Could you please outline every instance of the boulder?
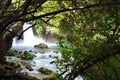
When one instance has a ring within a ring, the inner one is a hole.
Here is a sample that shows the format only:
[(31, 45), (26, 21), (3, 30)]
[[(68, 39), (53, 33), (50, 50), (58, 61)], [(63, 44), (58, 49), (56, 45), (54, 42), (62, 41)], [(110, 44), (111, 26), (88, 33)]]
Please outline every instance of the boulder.
[(41, 68), (37, 70), (42, 73), (47, 75), (51, 73), (52, 73), (52, 71), (46, 68), (41, 67)]
[(30, 71), (34, 70), (33, 69), (28, 63), (24, 62), (22, 62), (22, 66), (23, 65)]
[(45, 75), (43, 78), (43, 80), (55, 80), (56, 79), (58, 75), (51, 70), (50, 70), (46, 68), (41, 67), (38, 71), (42, 73), (42, 74), (46, 74)]
[(34, 45), (34, 47), (43, 48), (48, 48), (48, 45), (44, 43), (39, 43), (41, 44)]

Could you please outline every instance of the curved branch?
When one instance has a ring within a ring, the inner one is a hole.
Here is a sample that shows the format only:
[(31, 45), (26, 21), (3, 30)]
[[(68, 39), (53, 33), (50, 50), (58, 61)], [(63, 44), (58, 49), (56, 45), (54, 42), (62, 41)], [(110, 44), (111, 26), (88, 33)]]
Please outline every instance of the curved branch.
[(22, 32), (19, 36), (18, 39), (19, 40), (25, 31), (26, 31), (30, 28), (36, 25), (37, 24), (32, 24), (34, 25), (30, 26), (23, 31)]
[(59, 10), (48, 13), (42, 15), (36, 16), (33, 18), (29, 17), (31, 18), (23, 18), (15, 19), (19, 21), (24, 21), (25, 22), (38, 19), (48, 16), (61, 13), (69, 11), (78, 10), (89, 9), (90, 8), (103, 6), (108, 5), (120, 5), (120, 2), (116, 3), (114, 2), (110, 2), (112, 3), (107, 3), (99, 4), (95, 4), (83, 6), (77, 7), (73, 8), (75, 7), (71, 7), (61, 10)]

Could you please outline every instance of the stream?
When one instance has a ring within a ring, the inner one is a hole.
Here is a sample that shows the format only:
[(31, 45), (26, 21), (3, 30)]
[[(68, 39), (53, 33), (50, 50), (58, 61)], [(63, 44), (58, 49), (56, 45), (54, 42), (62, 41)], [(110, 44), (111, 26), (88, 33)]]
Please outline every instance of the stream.
[(41, 49), (32, 47), (19, 46), (15, 46), (13, 47), (11, 48), (18, 51), (18, 52), (21, 51), (19, 52), (23, 51), (27, 51), (34, 55), (34, 56), (33, 60), (20, 60), (22, 59), (15, 57), (17, 56), (7, 56), (7, 57), (6, 61), (11, 62), (15, 62), (13, 61), (18, 62), (25, 62), (30, 65), (33, 69), (34, 70), (30, 71), (23, 66), (21, 67), (21, 71), (19, 72), (26, 73), (31, 76), (35, 77), (41, 80), (45, 77), (45, 75), (39, 72), (38, 69), (42, 67), (46, 68), (53, 71), (54, 72), (58, 71), (57, 70), (57, 69), (54, 62), (55, 61), (54, 57), (59, 57), (60, 55), (59, 50), (56, 48)]
[[(46, 75), (39, 72), (38, 69), (42, 67), (52, 70), (54, 72), (58, 71), (57, 70), (56, 66), (54, 62), (55, 61), (54, 57), (59, 57), (57, 58), (61, 57), (59, 50), (59, 48), (57, 44), (55, 43), (57, 42), (52, 43), (48, 43), (43, 40), (43, 39), (39, 37), (39, 38), (33, 35), (33, 33), (32, 28), (30, 28), (24, 33), (23, 38), (23, 40), (17, 41), (16, 37), (15, 39), (14, 37), (12, 49), (17, 50), (19, 52), (23, 51), (27, 51), (34, 55), (34, 56), (33, 60), (20, 60), (22, 59), (15, 57), (17, 56), (7, 56), (6, 59), (7, 57), (6, 61), (11, 62), (15, 62), (13, 61), (20, 62), (25, 62), (30, 65), (33, 69), (34, 70), (30, 71), (23, 66), (21, 68), (20, 72), (22, 72), (26, 73), (31, 76), (35, 77), (41, 80), (46, 76)], [(48, 47), (49, 48), (45, 49), (36, 48), (33, 46), (40, 43), (44, 43), (48, 45)], [(30, 26), (31, 26), (30, 24), (26, 23), (23, 26), (23, 30), (24, 30)], [(74, 80), (84, 80), (80, 77), (78, 77)]]
[[(46, 68), (53, 71), (54, 72), (58, 71), (57, 70), (56, 66), (54, 62), (55, 61), (54, 57), (59, 57), (61, 56), (58, 48), (55, 48), (55, 45), (53, 49), (52, 45), (50, 49), (50, 45), (48, 49), (42, 49), (31, 47), (19, 46), (15, 46), (11, 48), (18, 51), (27, 51), (33, 54), (34, 55), (34, 59), (32, 60), (21, 60), (21, 59), (14, 56), (7, 56), (7, 61), (10, 62), (14, 62), (14, 61), (18, 62), (16, 61), (21, 62), (25, 62), (29, 64), (33, 69), (34, 70), (30, 71), (23, 66), (23, 67), (20, 68), (23, 69), (19, 72), (26, 73), (31, 76), (38, 78), (40, 80), (44, 80), (42, 79), (46, 77), (46, 75), (39, 72), (38, 69), (42, 67)], [(82, 77), (81, 78), (80, 76), (75, 79), (76, 80), (83, 80)]]

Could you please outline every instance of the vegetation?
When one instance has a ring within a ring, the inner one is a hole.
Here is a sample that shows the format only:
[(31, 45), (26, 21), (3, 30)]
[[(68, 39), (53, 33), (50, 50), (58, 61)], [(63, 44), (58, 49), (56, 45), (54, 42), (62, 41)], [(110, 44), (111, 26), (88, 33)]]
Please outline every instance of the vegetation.
[(22, 64), (20, 63), (22, 62), (13, 62), (11, 63), (13, 67), (18, 68), (20, 68)]
[(14, 56), (18, 53), (17, 52), (16, 50), (12, 50), (12, 49), (8, 51), (8, 56)]
[[(118, 5), (102, 5), (103, 3), (109, 3), (109, 1), (107, 2), (107, 1), (102, 3), (96, 2), (92, 2), (97, 5), (96, 6), (97, 7), (90, 8), (85, 10), (77, 11), (70, 12), (65, 14), (67, 16), (61, 21), (60, 28), (61, 32), (62, 32), (67, 35), (65, 35), (59, 38), (60, 41), (62, 41), (60, 45), (62, 45), (61, 54), (62, 52), (62, 58), (57, 60), (57, 65), (60, 71), (63, 71), (62, 76), (63, 74), (67, 75), (63, 78), (70, 80), (74, 80), (77, 76), (81, 76), (86, 80), (107, 80), (111, 79), (111, 75), (113, 80), (119, 79), (120, 77), (118, 74), (120, 74), (119, 70), (117, 69), (120, 69), (120, 64), (117, 62), (119, 61), (118, 56), (120, 49), (120, 42), (119, 34), (120, 36), (119, 30), (120, 32), (119, 24), (118, 19), (119, 21)], [(66, 36), (66, 39), (63, 38)], [(98, 6), (99, 3), (100, 6)], [(111, 9), (108, 8), (112, 7), (111, 8)], [(66, 44), (68, 45), (63, 45)], [(109, 61), (110, 59), (110, 63)]]
[[(22, 28), (23, 24), (26, 22), (30, 22), (34, 25), (29, 27), (33, 27), (36, 25), (37, 32), (41, 33), (43, 35), (50, 34), (50, 29), (54, 31), (56, 31), (57, 35), (58, 41), (61, 47), (61, 57), (60, 59), (56, 58), (56, 64), (58, 68), (61, 73), (58, 77), (57, 79), (63, 75), (64, 75), (63, 80), (73, 80), (77, 77), (81, 75), (84, 80), (120, 80), (120, 62), (119, 64), (120, 58), (119, 60), (120, 54), (119, 56), (120, 50), (120, 13), (119, 9), (120, 7), (120, 1), (118, 0), (90, 0), (92, 1), (84, 0), (78, 0), (62, 1), (58, 0), (58, 1), (36, 0), (0, 0), (0, 33), (0, 62), (1, 64), (5, 64), (5, 56), (6, 56), (9, 49), (11, 48), (12, 44), (12, 39), (16, 36), (18, 36), (18, 40), (19, 39), (23, 38), (21, 36), (26, 30), (22, 32), (20, 33), (22, 34), (17, 34)], [(29, 53), (25, 56), (29, 57)], [(38, 32), (41, 31), (43, 32)]]
[(33, 55), (26, 51), (25, 51), (21, 53), (16, 57), (27, 60), (32, 60), (34, 58)]

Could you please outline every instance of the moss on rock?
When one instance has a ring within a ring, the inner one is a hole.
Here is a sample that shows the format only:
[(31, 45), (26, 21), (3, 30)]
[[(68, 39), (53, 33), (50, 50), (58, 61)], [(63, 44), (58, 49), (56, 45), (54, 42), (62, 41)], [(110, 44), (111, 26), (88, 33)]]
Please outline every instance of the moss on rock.
[(56, 75), (53, 71), (46, 68), (41, 67), (38, 71), (46, 75), (47, 76), (44, 76), (43, 80), (45, 79), (46, 80), (55, 80), (57, 77), (57, 73)]
[(16, 68), (20, 68), (22, 64), (20, 63), (22, 62), (12, 62), (11, 65)]
[(28, 63), (24, 62), (22, 62), (22, 66), (23, 65), (30, 71), (34, 70), (33, 69)]
[(27, 60), (32, 60), (34, 58), (33, 55), (26, 51), (22, 52), (16, 57)]
[(9, 50), (7, 56), (14, 56), (18, 53), (17, 52), (16, 50), (11, 50), (13, 49)]
[(34, 47), (41, 48), (48, 48), (48, 45), (44, 43), (39, 43), (41, 44), (34, 45)]

